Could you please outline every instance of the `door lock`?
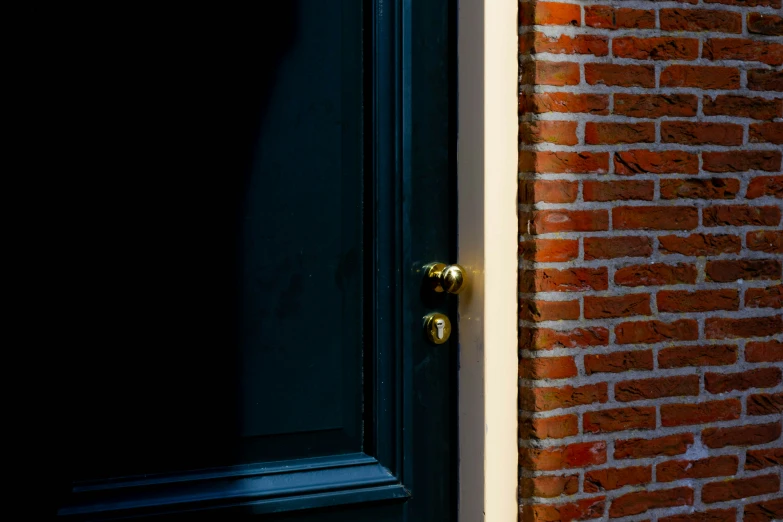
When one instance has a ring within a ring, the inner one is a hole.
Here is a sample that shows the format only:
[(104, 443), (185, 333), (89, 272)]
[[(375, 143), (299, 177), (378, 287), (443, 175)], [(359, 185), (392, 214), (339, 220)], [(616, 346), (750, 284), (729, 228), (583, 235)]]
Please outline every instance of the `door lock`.
[(430, 313), (424, 317), (424, 329), (425, 335), (429, 341), (437, 345), (445, 343), (449, 339), (451, 331), (451, 326), (450, 321), (447, 316), (439, 313)]

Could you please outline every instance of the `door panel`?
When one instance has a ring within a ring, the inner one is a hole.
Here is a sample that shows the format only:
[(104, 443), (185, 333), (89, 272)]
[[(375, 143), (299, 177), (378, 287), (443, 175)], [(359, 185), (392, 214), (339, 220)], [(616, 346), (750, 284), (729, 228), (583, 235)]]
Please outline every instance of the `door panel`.
[(59, 515), (83, 519), (249, 512), (271, 520), (454, 520), (456, 466), (456, 338), (443, 346), (428, 345), (421, 332), (421, 317), (436, 310), (456, 318), (454, 299), (424, 290), (421, 268), (430, 261), (454, 261), (453, 98), (453, 9), (445, 2), (297, 0), (263, 8), (263, 13), (156, 13), (116, 13), (99, 29), (77, 15), (49, 59), (67, 80), (57, 95), (62, 110), (56, 154), (70, 178), (59, 186), (62, 199), (51, 208), (67, 238), (61, 255), (71, 302), (60, 314), (65, 336), (79, 342), (60, 362), (55, 388), (62, 422), (58, 432)]

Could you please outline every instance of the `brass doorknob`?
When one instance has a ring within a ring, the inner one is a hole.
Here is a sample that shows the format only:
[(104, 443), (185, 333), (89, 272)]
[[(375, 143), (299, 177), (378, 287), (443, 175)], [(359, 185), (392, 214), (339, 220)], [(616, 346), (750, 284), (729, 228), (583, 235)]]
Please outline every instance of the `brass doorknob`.
[(464, 268), (457, 264), (447, 265), (443, 263), (433, 263), (425, 266), (425, 277), (435, 292), (447, 292), (453, 294), (458, 294), (466, 288), (468, 281), (466, 272)]

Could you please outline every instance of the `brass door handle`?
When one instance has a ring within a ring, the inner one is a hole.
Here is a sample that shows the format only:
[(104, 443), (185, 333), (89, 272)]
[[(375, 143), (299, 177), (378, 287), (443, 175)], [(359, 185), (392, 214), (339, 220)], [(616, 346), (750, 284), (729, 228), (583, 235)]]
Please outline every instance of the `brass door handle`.
[(457, 264), (447, 265), (443, 263), (431, 263), (425, 267), (425, 277), (435, 292), (447, 292), (453, 294), (458, 294), (464, 290), (467, 286), (468, 280), (466, 272), (464, 268)]

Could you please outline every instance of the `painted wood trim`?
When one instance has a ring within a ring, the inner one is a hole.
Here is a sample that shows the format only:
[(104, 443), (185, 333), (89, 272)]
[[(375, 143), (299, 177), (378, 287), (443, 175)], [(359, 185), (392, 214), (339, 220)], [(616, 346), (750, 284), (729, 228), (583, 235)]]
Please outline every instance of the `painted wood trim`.
[(517, 262), (517, 4), (517, 0), (461, 0), (458, 21), (459, 98), (458, 165), (458, 225), (459, 261), (472, 274), (473, 286), (460, 300), (459, 319), (460, 353), (459, 402), (459, 521), (464, 522), (513, 522), (518, 518), (517, 489)]

